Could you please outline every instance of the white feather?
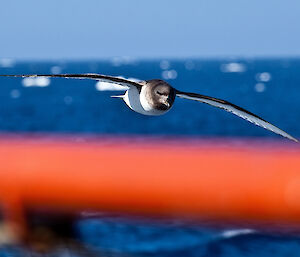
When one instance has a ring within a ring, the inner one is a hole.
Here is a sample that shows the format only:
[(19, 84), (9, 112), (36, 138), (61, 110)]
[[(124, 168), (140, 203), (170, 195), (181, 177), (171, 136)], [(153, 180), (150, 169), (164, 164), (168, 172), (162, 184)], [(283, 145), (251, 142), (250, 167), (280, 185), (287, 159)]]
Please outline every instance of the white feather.
[(150, 107), (145, 97), (145, 91), (142, 90), (146, 87), (143, 87), (140, 94), (138, 90), (136, 87), (130, 87), (126, 92), (123, 99), (128, 106), (133, 110), (141, 114), (146, 115), (155, 116), (164, 114), (167, 111), (156, 110)]

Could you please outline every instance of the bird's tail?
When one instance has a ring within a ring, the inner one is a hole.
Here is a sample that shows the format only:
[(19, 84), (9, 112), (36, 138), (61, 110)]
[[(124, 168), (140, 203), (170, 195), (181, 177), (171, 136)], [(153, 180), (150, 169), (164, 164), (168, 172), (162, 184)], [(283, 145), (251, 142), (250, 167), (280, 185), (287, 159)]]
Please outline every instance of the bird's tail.
[(124, 95), (117, 95), (115, 96), (110, 96), (113, 98), (122, 98), (122, 99), (126, 96)]

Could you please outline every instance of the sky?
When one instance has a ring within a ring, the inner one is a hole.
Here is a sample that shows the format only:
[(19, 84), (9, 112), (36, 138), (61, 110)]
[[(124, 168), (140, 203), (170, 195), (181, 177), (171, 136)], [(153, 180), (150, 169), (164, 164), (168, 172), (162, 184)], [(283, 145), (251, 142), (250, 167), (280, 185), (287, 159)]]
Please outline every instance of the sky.
[(1, 1), (0, 16), (0, 58), (33, 59), (97, 59), (121, 56), (127, 56), (139, 58), (150, 58), (171, 57), (175, 58), (192, 57), (272, 57), (287, 56), (291, 57), (300, 56), (300, 0), (169, 0), (153, 0), (149, 1), (135, 0), (53, 0), (49, 1), (33, 0), (11, 0)]

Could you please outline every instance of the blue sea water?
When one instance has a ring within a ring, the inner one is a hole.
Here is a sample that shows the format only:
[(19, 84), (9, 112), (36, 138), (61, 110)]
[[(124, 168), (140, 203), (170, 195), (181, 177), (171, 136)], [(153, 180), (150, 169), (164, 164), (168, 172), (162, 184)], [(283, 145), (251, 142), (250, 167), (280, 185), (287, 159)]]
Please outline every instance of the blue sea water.
[[(177, 98), (172, 110), (165, 115), (157, 117), (143, 116), (132, 111), (119, 99), (109, 97), (123, 92), (103, 90), (103, 85), (96, 87), (96, 81), (63, 79), (39, 80), (25, 80), (21, 78), (0, 78), (0, 133), (12, 132), (19, 134), (23, 132), (53, 134), (70, 134), (78, 136), (93, 135), (129, 135), (171, 137), (178, 136), (194, 138), (231, 137), (271, 139), (285, 141), (286, 139), (249, 123), (225, 111), (197, 102)], [(144, 80), (156, 78), (164, 79), (179, 90), (199, 93), (227, 100), (260, 116), (296, 137), (300, 137), (299, 119), (300, 115), (300, 59), (229, 59), (213, 60), (209, 59), (163, 60), (138, 60), (127, 58), (116, 58), (111, 60), (95, 61), (80, 61), (22, 62), (7, 60), (0, 60), (0, 74), (59, 73), (97, 73), (122, 76)], [(180, 222), (153, 223), (104, 217), (83, 219), (75, 226), (82, 241), (94, 248), (119, 252), (132, 256), (300, 256), (300, 241), (296, 235), (268, 234), (257, 231), (233, 228), (219, 229), (203, 227), (199, 224), (194, 226), (186, 225)], [(15, 249), (6, 249), (0, 256), (22, 256), (22, 252)]]
[[(177, 99), (172, 110), (165, 115), (158, 117), (144, 116), (133, 112), (119, 99), (113, 99), (108, 96), (118, 94), (118, 92), (98, 91), (95, 88), (96, 81), (88, 81), (60, 79), (51, 79), (49, 86), (23, 86), (21, 78), (0, 78), (0, 131), (19, 132), (83, 133), (92, 134), (129, 134), (170, 136), (175, 135), (206, 137), (260, 137), (279, 138), (277, 135), (255, 126), (231, 114), (210, 106), (193, 101), (182, 99)], [(17, 62), (13, 67), (7, 68), (0, 67), (0, 74), (50, 73), (57, 68), (62, 73), (87, 73), (95, 72), (112, 75), (137, 78), (142, 80), (156, 78), (166, 78), (169, 83), (179, 90), (195, 92), (228, 100), (249, 110), (276, 125), (294, 136), (300, 136), (300, 131), (297, 121), (300, 115), (300, 78), (299, 74), (300, 60), (296, 59), (270, 60), (254, 60), (183, 60), (145, 61), (131, 60), (124, 63), (108, 61), (78, 62)]]

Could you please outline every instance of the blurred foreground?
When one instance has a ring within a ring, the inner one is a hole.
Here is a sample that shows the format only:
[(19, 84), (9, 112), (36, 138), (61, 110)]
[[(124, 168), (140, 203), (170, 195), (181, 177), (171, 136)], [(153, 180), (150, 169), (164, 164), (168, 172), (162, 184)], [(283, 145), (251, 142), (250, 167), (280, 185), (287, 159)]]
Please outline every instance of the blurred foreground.
[[(1, 240), (7, 244), (26, 244), (30, 249), (40, 252), (55, 252), (56, 256), (69, 248), (84, 255), (97, 250), (105, 252), (105, 256), (117, 256), (122, 253), (137, 256), (167, 256), (184, 252), (188, 257), (192, 248), (209, 242), (248, 235), (271, 235), (276, 237), (282, 234), (291, 238), (299, 233), (300, 206), (298, 201), (300, 193), (299, 186), (300, 148), (295, 142), (231, 140), (167, 140), (159, 138), (124, 138), (86, 137), (84, 141), (78, 142), (71, 136), (58, 137), (20, 136), (7, 135), (0, 140), (0, 161), (2, 165), (0, 176), (0, 192), (4, 225), (9, 238), (3, 233)], [(202, 241), (203, 232), (206, 242)]]

